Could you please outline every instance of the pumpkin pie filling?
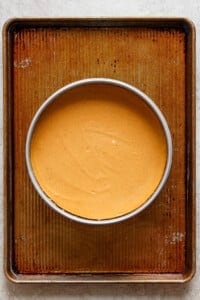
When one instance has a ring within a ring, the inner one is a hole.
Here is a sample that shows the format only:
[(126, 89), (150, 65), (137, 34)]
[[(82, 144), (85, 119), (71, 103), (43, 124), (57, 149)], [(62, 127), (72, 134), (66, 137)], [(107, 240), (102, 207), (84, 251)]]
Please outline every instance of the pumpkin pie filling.
[(46, 195), (61, 208), (75, 215), (85, 218), (99, 220), (117, 217), (128, 213), (138, 208), (152, 195), (159, 184), (164, 172), (167, 158), (167, 146), (164, 131), (158, 118), (149, 106), (136, 95), (119, 87), (112, 88), (108, 85), (98, 85), (82, 86), (68, 91), (49, 104), (39, 117), (32, 136), (30, 151), (31, 163), (34, 175), (40, 186)]

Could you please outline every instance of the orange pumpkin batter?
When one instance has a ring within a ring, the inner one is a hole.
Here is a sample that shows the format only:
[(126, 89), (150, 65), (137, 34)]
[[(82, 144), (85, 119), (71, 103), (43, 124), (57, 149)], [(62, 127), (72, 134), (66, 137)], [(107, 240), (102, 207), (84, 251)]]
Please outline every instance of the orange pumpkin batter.
[(166, 139), (160, 122), (147, 104), (131, 93), (118, 88), (113, 89), (109, 86), (103, 86), (99, 89), (92, 85), (88, 87), (80, 87), (67, 92), (51, 103), (41, 116), (34, 130), (31, 143), (31, 163), (36, 178), (44, 192), (60, 207), (73, 214), (90, 219), (104, 219), (116, 217), (130, 212), (143, 204), (154, 192), (160, 181), (166, 165), (167, 151)]

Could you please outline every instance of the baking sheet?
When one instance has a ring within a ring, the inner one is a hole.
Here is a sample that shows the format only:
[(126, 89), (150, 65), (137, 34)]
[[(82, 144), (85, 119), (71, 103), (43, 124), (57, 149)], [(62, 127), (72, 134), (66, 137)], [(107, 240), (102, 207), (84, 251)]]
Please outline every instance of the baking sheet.
[[(3, 38), (4, 42), (4, 188), (5, 210), (5, 272), (8, 278), (15, 282), (169, 282), (182, 282), (190, 280), (195, 270), (195, 52), (195, 35), (192, 23), (184, 19), (140, 19), (129, 18), (122, 19), (13, 19), (4, 26)], [(37, 109), (51, 93), (72, 81), (90, 77), (107, 77), (121, 80), (134, 85), (150, 96), (160, 108), (168, 121), (173, 140), (173, 159), (172, 170), (166, 186), (154, 203), (138, 216), (117, 224), (101, 226), (91, 226), (70, 221), (59, 215), (46, 205), (38, 196), (29, 180), (25, 164), (25, 139), (30, 122)]]

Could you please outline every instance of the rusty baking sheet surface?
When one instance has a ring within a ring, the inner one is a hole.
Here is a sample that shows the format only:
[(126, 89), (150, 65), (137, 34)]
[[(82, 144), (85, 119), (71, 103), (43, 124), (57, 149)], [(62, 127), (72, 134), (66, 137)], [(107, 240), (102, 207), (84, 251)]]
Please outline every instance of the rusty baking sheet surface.
[[(193, 25), (185, 19), (15, 19), (5, 24), (3, 33), (4, 47), (4, 187), (5, 209), (5, 272), (8, 278), (15, 282), (183, 282), (192, 278), (195, 270), (195, 93), (195, 35)], [(166, 117), (173, 137), (173, 161), (172, 170), (167, 184), (161, 194), (151, 206), (134, 218), (114, 225), (98, 226), (83, 225), (66, 219), (55, 212), (40, 199), (29, 180), (25, 164), (25, 139), (30, 122), (37, 109), (51, 93), (70, 82), (87, 77), (106, 77), (118, 79), (134, 85), (149, 95), (160, 108)]]

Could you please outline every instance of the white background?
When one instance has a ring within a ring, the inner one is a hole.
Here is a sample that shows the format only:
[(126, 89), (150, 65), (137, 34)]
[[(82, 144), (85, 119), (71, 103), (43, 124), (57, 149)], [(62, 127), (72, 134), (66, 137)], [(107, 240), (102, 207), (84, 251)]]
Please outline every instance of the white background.
[[(92, 0), (17, 0), (0, 0), (0, 28), (8, 18), (29, 16), (40, 17), (55, 17), (104, 16), (152, 16), (168, 17), (178, 16), (190, 18), (194, 23), (196, 27), (197, 41), (197, 137), (197, 217), (199, 212), (200, 184), (199, 172), (200, 162), (200, 153), (199, 149), (200, 143), (199, 135), (200, 123), (200, 104), (199, 100), (200, 92), (200, 46), (199, 42), (200, 32), (200, 0)], [(0, 105), (0, 185), (0, 282), (0, 299), (93, 299), (165, 299), (169, 300), (176, 299), (200, 299), (200, 290), (199, 239), (200, 237), (198, 229), (200, 215), (197, 219), (197, 271), (193, 280), (186, 284), (149, 284), (145, 285), (141, 284), (95, 285), (49, 285), (45, 284), (27, 285), (18, 285), (10, 283), (5, 279), (3, 272), (3, 175), (2, 152), (3, 148), (2, 135), (2, 127), (3, 123), (2, 119), (2, 103), (3, 99), (2, 84), (2, 55), (0, 54), (0, 67), (1, 71), (0, 78), (1, 96)], [(2, 40), (0, 40), (0, 52), (2, 51)]]

